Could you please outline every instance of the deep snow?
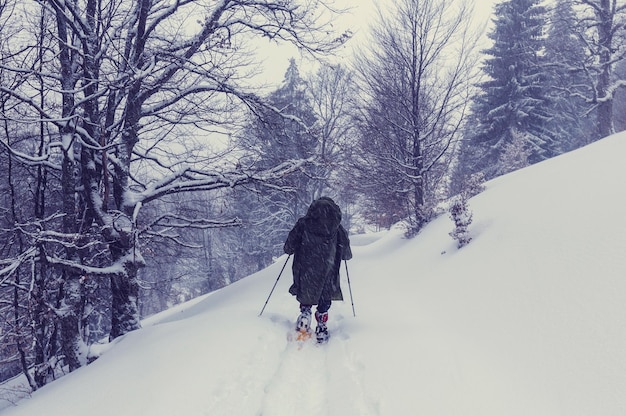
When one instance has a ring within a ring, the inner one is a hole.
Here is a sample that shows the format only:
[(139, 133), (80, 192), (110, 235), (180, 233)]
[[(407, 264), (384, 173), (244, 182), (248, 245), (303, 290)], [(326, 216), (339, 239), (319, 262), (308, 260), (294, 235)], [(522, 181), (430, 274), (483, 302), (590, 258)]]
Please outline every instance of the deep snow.
[(288, 265), (262, 317), (257, 316), (287, 257), (280, 258), (271, 267), (218, 291), (145, 320), (144, 328), (115, 341), (97, 361), (41, 389), (15, 406), (6, 404), (1, 416), (34, 415), (84, 416), (113, 415), (307, 416), (398, 415), (562, 416), (589, 415), (626, 415), (626, 240), (624, 218), (626, 198), (626, 134), (619, 134), (562, 156), (491, 181), (484, 192), (469, 201), (475, 219), (469, 228), (474, 240), (460, 251), (448, 234), (453, 224), (445, 214), (432, 222), (414, 239), (406, 240), (399, 229), (369, 236), (352, 236), (354, 258), (348, 263), (357, 318), (353, 317), (343, 268), (345, 302), (334, 304), (330, 312), (331, 342), (326, 346), (306, 345), (301, 349), (286, 339), (297, 313), (297, 302), (286, 292), (292, 276)]

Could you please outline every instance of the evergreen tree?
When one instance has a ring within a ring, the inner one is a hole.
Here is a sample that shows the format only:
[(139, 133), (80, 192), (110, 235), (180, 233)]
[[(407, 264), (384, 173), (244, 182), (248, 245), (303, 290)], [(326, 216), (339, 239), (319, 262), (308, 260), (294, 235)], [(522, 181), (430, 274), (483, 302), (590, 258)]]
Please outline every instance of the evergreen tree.
[(501, 154), (500, 155), (498, 175), (502, 175), (525, 167), (529, 165), (528, 161), (530, 156), (530, 153), (526, 147), (527, 140), (521, 132), (513, 131), (511, 135), (511, 141), (505, 145)]
[[(256, 168), (268, 168), (290, 159), (310, 159), (316, 155), (320, 141), (315, 133), (316, 119), (307, 90), (307, 84), (301, 76), (295, 61), (292, 58), (281, 86), (267, 97), (267, 102), (272, 106), (263, 110), (260, 118), (253, 121), (239, 140), (239, 145), (247, 155), (240, 160), (245, 164), (254, 164)], [(295, 173), (283, 178), (274, 189), (254, 189), (253, 194), (238, 192), (234, 194), (239, 208), (239, 215), (244, 221), (242, 231), (247, 241), (246, 245), (258, 260), (259, 267), (267, 266), (274, 255), (281, 254), (285, 237), (298, 218), (304, 215), (311, 201), (317, 197), (316, 193), (321, 176), (314, 165), (310, 165), (300, 173)]]
[[(291, 59), (290, 64), (286, 72), (282, 85), (268, 97), (268, 102), (275, 108), (265, 112), (261, 120), (254, 121), (253, 134), (260, 144), (258, 148), (261, 158), (259, 162), (261, 166), (274, 166), (288, 159), (308, 159), (315, 156), (319, 140), (314, 131), (316, 119), (307, 90), (307, 84), (301, 76), (294, 59)], [(314, 198), (313, 192), (316, 175), (310, 170), (304, 173), (291, 175), (281, 182), (289, 191), (288, 195), (281, 193), (277, 194), (275, 201), (277, 206), (282, 206), (286, 221), (291, 225), (303, 214), (310, 203)]]
[(488, 37), (493, 40), (493, 46), (485, 51), (488, 56), (482, 67), (489, 79), (479, 85), (480, 91), (473, 104), (473, 115), (465, 137), (459, 166), (463, 175), (483, 171), (487, 179), (497, 175), (504, 169), (498, 165), (506, 145), (512, 142), (516, 134), (527, 139), (525, 146), (529, 153), (528, 162), (532, 164), (551, 157), (558, 153), (553, 133), (549, 129), (548, 99), (546, 95), (546, 77), (541, 56), (545, 43), (543, 33), (546, 22), (546, 8), (540, 5), (541, 0), (509, 0), (496, 5), (494, 27)]

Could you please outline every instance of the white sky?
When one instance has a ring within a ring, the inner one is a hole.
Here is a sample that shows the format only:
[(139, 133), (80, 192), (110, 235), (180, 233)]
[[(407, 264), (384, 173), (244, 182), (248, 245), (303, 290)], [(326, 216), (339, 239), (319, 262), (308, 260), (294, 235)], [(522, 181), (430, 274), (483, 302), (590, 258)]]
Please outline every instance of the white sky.
[[(350, 10), (339, 18), (339, 25), (349, 28), (354, 32), (354, 37), (345, 47), (348, 57), (351, 50), (360, 40), (367, 31), (369, 26), (376, 17), (376, 4), (380, 5), (386, 3), (392, 5), (394, 0), (379, 1), (375, 0), (335, 0), (336, 6)], [(290, 58), (296, 58), (302, 72), (307, 72), (307, 62), (302, 60), (297, 50), (292, 47), (284, 46), (279, 48), (275, 47), (268, 47), (267, 51), (263, 51), (264, 64), (263, 62), (264, 73), (259, 78), (260, 82), (268, 83), (277, 87), (283, 79)], [(501, 0), (474, 0), (474, 20), (479, 28), (484, 28), (489, 24), (494, 5)]]

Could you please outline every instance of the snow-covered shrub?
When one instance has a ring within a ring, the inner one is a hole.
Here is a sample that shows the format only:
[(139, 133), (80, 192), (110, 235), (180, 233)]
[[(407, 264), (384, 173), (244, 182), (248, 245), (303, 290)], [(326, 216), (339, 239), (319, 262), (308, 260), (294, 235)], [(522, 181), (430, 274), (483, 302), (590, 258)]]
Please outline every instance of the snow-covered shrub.
[(468, 199), (465, 193), (463, 193), (456, 198), (455, 198), (449, 209), (450, 217), (455, 224), (455, 229), (449, 233), (457, 242), (458, 248), (461, 248), (468, 244), (471, 240), (468, 232), (468, 228), (472, 221), (472, 213), (468, 207)]

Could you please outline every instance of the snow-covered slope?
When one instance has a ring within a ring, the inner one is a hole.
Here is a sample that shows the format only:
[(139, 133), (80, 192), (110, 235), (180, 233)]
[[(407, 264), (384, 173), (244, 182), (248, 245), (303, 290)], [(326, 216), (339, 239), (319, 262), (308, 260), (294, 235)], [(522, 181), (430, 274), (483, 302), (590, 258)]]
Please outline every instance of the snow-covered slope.
[(469, 201), (475, 218), (470, 228), (474, 241), (459, 251), (448, 234), (453, 224), (445, 215), (431, 223), (414, 239), (406, 241), (397, 229), (373, 238), (354, 236), (354, 258), (348, 263), (356, 313), (353, 317), (343, 268), (345, 302), (333, 304), (330, 315), (331, 342), (326, 346), (306, 345), (301, 349), (287, 342), (287, 333), (298, 313), (296, 301), (286, 292), (292, 276), (288, 265), (262, 317), (257, 316), (287, 257), (280, 258), (273, 266), (215, 293), (148, 319), (143, 328), (118, 340), (98, 361), (65, 377), (0, 412), (3, 416), (32, 415), (134, 415), (288, 416), (415, 415), (511, 415), (626, 415), (626, 208), (626, 134), (610, 137), (587, 147), (489, 182), (486, 191)]

